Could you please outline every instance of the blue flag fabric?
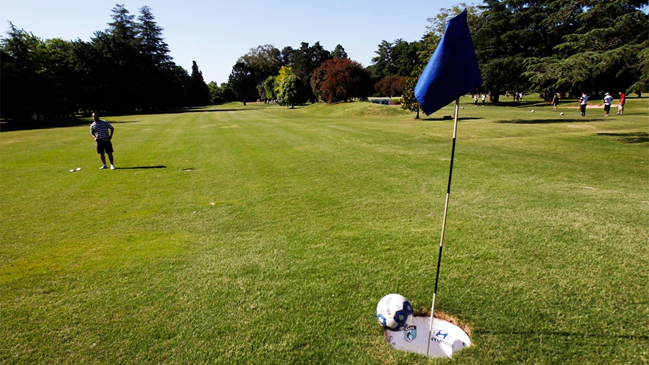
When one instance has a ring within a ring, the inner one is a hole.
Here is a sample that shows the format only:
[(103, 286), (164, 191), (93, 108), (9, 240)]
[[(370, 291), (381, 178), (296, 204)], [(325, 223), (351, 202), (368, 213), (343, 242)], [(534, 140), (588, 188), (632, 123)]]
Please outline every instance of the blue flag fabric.
[(483, 83), (467, 21), (467, 9), (447, 22), (445, 32), (440, 43), (434, 52), (429, 62), (425, 68), (415, 88), (414, 94), (426, 115), (430, 115), (459, 97), (479, 87)]

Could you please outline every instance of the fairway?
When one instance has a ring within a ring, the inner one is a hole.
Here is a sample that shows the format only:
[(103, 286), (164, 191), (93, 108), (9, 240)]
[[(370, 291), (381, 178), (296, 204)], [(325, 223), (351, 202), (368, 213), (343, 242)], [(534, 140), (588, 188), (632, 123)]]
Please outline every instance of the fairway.
[[(289, 364), (293, 363), (362, 364), (444, 364), (450, 361), (396, 351), (385, 341), (375, 316), (377, 302), (388, 293), (404, 294), (417, 310), (430, 309), (449, 168), (453, 125), (451, 106), (419, 121), (396, 107), (357, 102), (332, 105), (318, 104), (292, 109), (260, 103), (238, 103), (157, 115), (102, 116), (114, 126), (115, 170), (103, 170), (87, 125), (0, 132), (0, 363), (131, 364), (148, 363)], [(573, 101), (560, 104), (561, 115), (531, 96), (520, 105), (473, 107), (471, 98), (463, 98), (436, 310), (455, 316), (470, 328), (473, 346), (454, 355), (453, 364), (647, 364), (649, 355), (649, 98), (629, 98), (624, 115), (604, 118), (602, 108), (591, 106), (583, 119)]]

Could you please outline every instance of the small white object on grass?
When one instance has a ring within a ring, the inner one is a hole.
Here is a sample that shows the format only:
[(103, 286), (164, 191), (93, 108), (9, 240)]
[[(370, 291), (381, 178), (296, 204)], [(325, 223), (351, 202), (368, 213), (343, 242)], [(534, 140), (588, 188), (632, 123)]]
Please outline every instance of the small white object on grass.
[(81, 171), (81, 168), (79, 167), (75, 169), (77, 170), (75, 171)]
[(536, 112), (534, 111), (536, 110), (531, 110), (532, 113)]
[(564, 115), (563, 111), (562, 113), (561, 111), (560, 115)]

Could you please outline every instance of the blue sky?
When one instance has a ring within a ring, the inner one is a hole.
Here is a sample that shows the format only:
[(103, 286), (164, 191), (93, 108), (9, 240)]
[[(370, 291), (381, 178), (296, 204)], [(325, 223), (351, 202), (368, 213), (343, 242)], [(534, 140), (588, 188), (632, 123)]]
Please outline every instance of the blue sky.
[(95, 31), (106, 29), (111, 21), (111, 10), (117, 3), (124, 4), (130, 13), (137, 16), (141, 7), (145, 5), (150, 6), (159, 26), (164, 27), (163, 36), (169, 45), (174, 62), (191, 71), (192, 59), (196, 61), (206, 81), (226, 82), (232, 67), (238, 58), (259, 45), (271, 44), (280, 49), (286, 46), (298, 48), (301, 42), (307, 42), (311, 45), (318, 41), (326, 49), (331, 51), (340, 43), (352, 59), (368, 67), (381, 40), (393, 41), (398, 38), (410, 41), (419, 40), (424, 34), (428, 18), (435, 16), (441, 8), (449, 8), (462, 1), (450, 0), (431, 1), (337, 0), (320, 1), (292, 0), (260, 1), (254, 0), (228, 1), (202, 1), (153, 0), (143, 1), (68, 0), (62, 1), (40, 0), (3, 0), (0, 4), (0, 18), (3, 22), (2, 37), (6, 36), (10, 21), (15, 25), (43, 39), (56, 38), (89, 41)]

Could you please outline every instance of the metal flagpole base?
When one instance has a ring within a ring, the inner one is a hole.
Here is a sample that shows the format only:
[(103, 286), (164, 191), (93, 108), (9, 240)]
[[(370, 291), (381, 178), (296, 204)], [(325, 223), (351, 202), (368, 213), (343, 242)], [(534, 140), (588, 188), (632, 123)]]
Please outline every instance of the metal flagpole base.
[(454, 353), (462, 349), (471, 345), (470, 337), (459, 327), (447, 321), (436, 318), (433, 319), (432, 334), (429, 336), (429, 331), (430, 317), (426, 317), (418, 316), (413, 318), (413, 323), (403, 331), (397, 331), (385, 330), (385, 339), (396, 349), (411, 352), (418, 353), (426, 356), (427, 352), (429, 357), (442, 357), (451, 358)]

